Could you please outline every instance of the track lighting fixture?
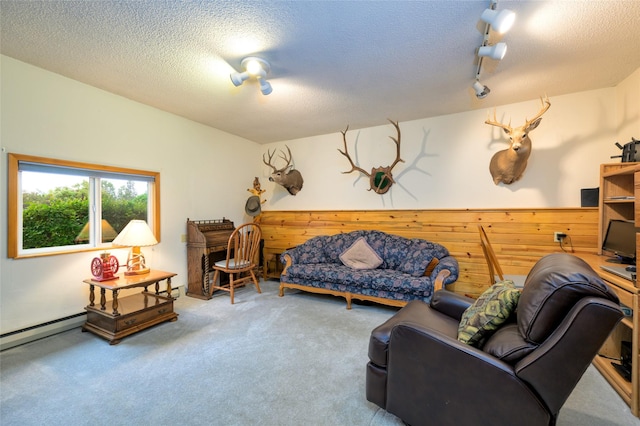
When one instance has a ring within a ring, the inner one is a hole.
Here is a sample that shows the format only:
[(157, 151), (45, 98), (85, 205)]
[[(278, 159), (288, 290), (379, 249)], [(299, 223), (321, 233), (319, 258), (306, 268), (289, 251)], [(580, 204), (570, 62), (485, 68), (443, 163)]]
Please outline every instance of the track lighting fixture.
[(247, 79), (254, 78), (259, 82), (261, 91), (263, 95), (269, 95), (272, 91), (272, 86), (266, 79), (267, 74), (270, 72), (270, 64), (265, 60), (255, 57), (247, 57), (242, 60), (241, 65), (245, 72), (233, 72), (230, 76), (232, 82), (236, 87), (242, 85)]
[(503, 33), (509, 30), (515, 21), (515, 12), (506, 9), (499, 12), (495, 10), (497, 6), (497, 0), (490, 0), (490, 4), (489, 8), (485, 9), (481, 16), (481, 20), (486, 23), (484, 32), (482, 45), (477, 50), (478, 62), (475, 77), (475, 81), (472, 86), (478, 99), (483, 99), (490, 93), (490, 89), (486, 86), (480, 83), (479, 79), (484, 58), (487, 57), (496, 60), (502, 60), (506, 54), (507, 46), (503, 41), (490, 46), (489, 37), (492, 28), (499, 33)]
[(478, 99), (483, 99), (490, 93), (490, 89), (486, 86), (482, 84), (479, 80), (476, 80), (473, 84), (473, 88)]

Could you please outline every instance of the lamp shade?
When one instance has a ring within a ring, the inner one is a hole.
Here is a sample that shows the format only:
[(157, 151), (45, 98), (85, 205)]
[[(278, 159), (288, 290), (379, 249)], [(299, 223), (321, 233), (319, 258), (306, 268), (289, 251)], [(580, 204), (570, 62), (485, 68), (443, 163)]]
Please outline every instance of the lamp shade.
[(114, 245), (132, 247), (150, 246), (158, 244), (158, 243), (153, 233), (145, 221), (141, 220), (131, 220), (112, 242)]
[(491, 25), (494, 30), (501, 34), (507, 32), (512, 26), (515, 21), (516, 13), (508, 9), (504, 9), (498, 12), (498, 11), (491, 9), (485, 9), (481, 16), (482, 21), (486, 23)]

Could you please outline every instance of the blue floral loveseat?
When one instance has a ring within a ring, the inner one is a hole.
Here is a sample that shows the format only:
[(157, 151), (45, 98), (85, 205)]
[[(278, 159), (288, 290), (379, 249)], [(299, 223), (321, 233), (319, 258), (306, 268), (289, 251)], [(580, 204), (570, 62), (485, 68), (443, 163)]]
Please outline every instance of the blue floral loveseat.
[[(359, 230), (352, 232), (327, 236), (317, 236), (296, 247), (286, 250), (281, 256), (281, 261), (285, 266), (280, 278), (279, 296), (283, 297), (285, 288), (297, 289), (310, 292), (329, 294), (345, 297), (348, 310), (353, 299), (365, 300), (393, 306), (403, 306), (411, 300), (421, 300), (429, 304), (435, 288), (440, 288), (457, 280), (459, 271), (457, 262), (442, 245), (421, 239), (410, 239), (378, 231)], [(348, 257), (356, 251), (355, 260)], [(366, 253), (363, 261), (362, 252)]]

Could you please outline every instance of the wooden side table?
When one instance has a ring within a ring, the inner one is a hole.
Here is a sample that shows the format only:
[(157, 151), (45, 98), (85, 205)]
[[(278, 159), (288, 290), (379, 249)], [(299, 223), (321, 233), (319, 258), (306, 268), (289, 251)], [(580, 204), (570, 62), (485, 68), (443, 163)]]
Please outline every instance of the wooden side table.
[[(148, 274), (127, 276), (119, 274), (119, 279), (101, 282), (86, 278), (83, 282), (90, 286), (89, 303), (86, 307), (87, 319), (81, 330), (91, 332), (108, 340), (111, 345), (119, 343), (122, 338), (165, 321), (176, 321), (178, 316), (173, 309), (174, 300), (171, 296), (171, 278), (177, 274), (152, 269)], [(122, 298), (118, 297), (120, 290), (131, 289), (140, 287), (144, 288), (143, 292)], [(160, 295), (160, 284), (162, 280), (166, 280), (167, 296)], [(95, 287), (100, 288), (100, 298), (99, 305), (95, 304)], [(113, 299), (107, 303), (106, 298), (106, 291), (111, 291)], [(148, 287), (154, 285), (154, 292), (149, 292)]]
[(284, 249), (280, 248), (263, 248), (263, 279), (280, 279), (281, 274), (285, 266), (280, 262), (280, 257), (282, 253), (289, 249), (294, 247)]

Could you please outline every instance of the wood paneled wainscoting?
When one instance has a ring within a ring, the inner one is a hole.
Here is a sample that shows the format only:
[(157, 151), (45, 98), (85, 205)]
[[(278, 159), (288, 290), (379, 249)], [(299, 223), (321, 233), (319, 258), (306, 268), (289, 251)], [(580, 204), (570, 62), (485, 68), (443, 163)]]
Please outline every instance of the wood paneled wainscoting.
[(265, 262), (274, 261), (278, 253), (302, 243), (314, 236), (342, 233), (360, 229), (377, 230), (410, 238), (421, 238), (444, 245), (458, 261), (460, 266), (460, 278), (450, 288), (459, 293), (478, 296), (490, 285), (488, 269), (480, 244), (478, 225), (483, 225), (505, 275), (526, 275), (535, 262), (545, 254), (564, 251), (554, 240), (554, 231), (568, 234), (563, 247), (568, 252), (596, 253), (598, 234), (598, 208), (547, 208), (543, 209), (485, 209), (419, 210), (333, 211), (264, 211), (255, 219), (261, 224), (264, 241)]

